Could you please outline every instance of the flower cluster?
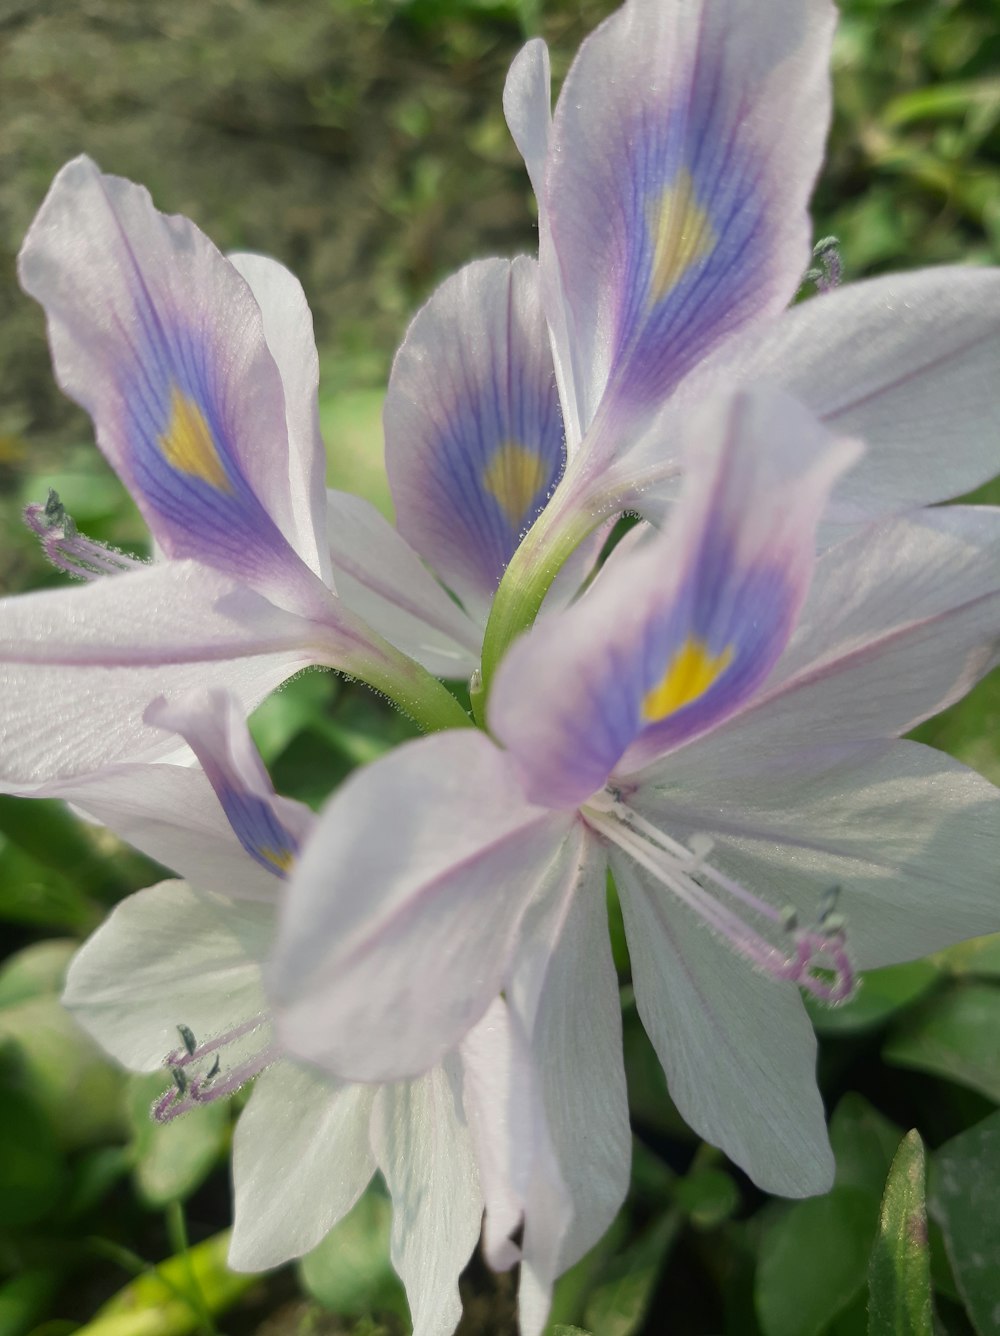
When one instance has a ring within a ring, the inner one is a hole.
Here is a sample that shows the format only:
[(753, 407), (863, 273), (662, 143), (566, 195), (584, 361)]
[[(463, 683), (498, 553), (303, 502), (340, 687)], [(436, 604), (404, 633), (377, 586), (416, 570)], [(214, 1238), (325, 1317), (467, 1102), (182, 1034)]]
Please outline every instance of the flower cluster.
[[(92, 415), (98, 443), (148, 521), (156, 559), (140, 562), (80, 535), (55, 495), (26, 514), (53, 564), (87, 583), (0, 602), (4, 792), (66, 799), (182, 876), (127, 898), (75, 957), (64, 998), (80, 1022), (124, 1066), (165, 1072), (152, 1116), (167, 1121), (257, 1078), (235, 1133), (233, 1267), (261, 1269), (307, 1252), (348, 1211), (378, 1169), (394, 1199), (392, 1250), (419, 1336), (449, 1336), (459, 1320), (458, 1278), (480, 1238), (492, 1267), (519, 1266), (522, 1336), (542, 1332), (554, 1280), (603, 1235), (626, 1194), (631, 1149), (618, 990), (607, 927), (608, 885), (620, 900), (638, 1009), (682, 1115), (767, 1191), (799, 1197), (827, 1190), (833, 1170), (803, 992), (835, 1004), (854, 992), (858, 973), (1000, 927), (1000, 797), (986, 780), (900, 735), (959, 697), (1000, 658), (1000, 509), (938, 505), (997, 473), (1000, 272), (943, 268), (834, 288), (837, 265), (822, 242), (818, 296), (792, 306), (812, 255), (808, 203), (829, 121), (829, 0), (629, 0), (581, 47), (552, 113), (546, 48), (531, 41), (511, 67), (503, 105), (539, 201), (539, 259), (476, 261), (443, 284), (413, 321), (392, 370), (384, 416), (396, 528), (359, 497), (326, 491), (317, 409), (318, 363), (304, 293), (286, 269), (257, 255), (222, 256), (190, 222), (157, 213), (145, 191), (78, 158), (59, 173), (20, 253), (21, 283), (44, 306), (59, 384)], [(245, 726), (248, 714), (285, 679), (309, 664), (338, 669), (384, 693), (428, 732), (351, 775), (317, 815), (275, 793)], [(612, 522), (628, 511), (636, 522), (607, 555)], [(469, 679), (474, 719), (446, 683)]]

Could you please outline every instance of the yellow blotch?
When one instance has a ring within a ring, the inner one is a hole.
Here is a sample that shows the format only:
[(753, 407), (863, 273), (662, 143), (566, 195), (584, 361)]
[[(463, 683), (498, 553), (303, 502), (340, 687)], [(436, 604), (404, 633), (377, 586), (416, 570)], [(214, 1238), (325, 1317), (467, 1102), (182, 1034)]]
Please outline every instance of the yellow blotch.
[(687, 169), (681, 169), (672, 182), (648, 208), (647, 221), (654, 250), (650, 283), (650, 299), (654, 304), (664, 298), (680, 280), (688, 269), (711, 252), (718, 241), (708, 214), (695, 200), (692, 178)]
[(265, 860), (281, 873), (286, 873), (290, 871), (295, 861), (295, 854), (290, 850), (276, 850), (269, 848), (259, 848), (257, 852)]
[(512, 525), (518, 525), (524, 520), (546, 477), (547, 471), (545, 465), (538, 455), (513, 441), (503, 444), (495, 451), (482, 476), (484, 488), (498, 503)]
[(649, 722), (658, 722), (703, 695), (727, 668), (733, 657), (732, 647), (728, 647), (720, 654), (713, 657), (701, 641), (691, 638), (686, 641), (673, 657), (660, 683), (646, 694), (643, 704), (643, 716)]
[(176, 470), (200, 479), (220, 491), (231, 491), (231, 487), (211, 431), (201, 411), (195, 403), (174, 386), (172, 390), (170, 418), (167, 429), (159, 438), (160, 447), (165, 459)]

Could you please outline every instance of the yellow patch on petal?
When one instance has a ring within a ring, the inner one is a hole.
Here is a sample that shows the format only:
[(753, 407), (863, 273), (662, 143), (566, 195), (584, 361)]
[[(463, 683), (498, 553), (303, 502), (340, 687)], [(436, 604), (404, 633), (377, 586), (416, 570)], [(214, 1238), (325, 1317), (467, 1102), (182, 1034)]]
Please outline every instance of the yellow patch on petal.
[(690, 637), (673, 657), (660, 683), (646, 694), (643, 704), (643, 715), (647, 722), (658, 722), (703, 695), (727, 668), (733, 657), (732, 647), (727, 647), (720, 655), (712, 656), (703, 642)]
[(495, 451), (482, 476), (483, 487), (498, 503), (512, 525), (518, 525), (524, 520), (546, 477), (547, 468), (538, 455), (515, 442), (511, 441), (503, 444)]
[(159, 438), (160, 448), (167, 462), (178, 471), (200, 479), (220, 491), (231, 491), (231, 487), (210, 428), (198, 406), (175, 386), (172, 390), (170, 419), (167, 429)]
[(290, 850), (276, 850), (269, 848), (258, 848), (259, 855), (281, 873), (286, 873), (290, 871), (295, 861), (295, 854)]
[(692, 178), (687, 169), (681, 169), (656, 202), (651, 202), (646, 216), (653, 248), (653, 257), (650, 284), (650, 299), (652, 304), (659, 302), (668, 294), (692, 266), (711, 252), (718, 241), (708, 214), (695, 200)]

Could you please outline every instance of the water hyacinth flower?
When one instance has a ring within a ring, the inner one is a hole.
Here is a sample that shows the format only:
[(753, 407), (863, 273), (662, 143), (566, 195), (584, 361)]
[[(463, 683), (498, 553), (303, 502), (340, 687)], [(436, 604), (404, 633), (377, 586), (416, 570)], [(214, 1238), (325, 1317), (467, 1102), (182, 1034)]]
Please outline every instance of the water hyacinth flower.
[[(414, 323), (399, 356), (385, 411), (389, 475), (421, 502), (399, 519), (409, 542), (434, 563), (446, 548), (452, 563), (478, 572), (483, 560), (466, 516), (471, 513), (531, 530), (504, 574), (484, 646), (483, 669), (487, 683), (513, 636), (531, 623), (554, 571), (599, 518), (632, 506), (657, 519), (676, 492), (683, 418), (695, 407), (737, 385), (768, 378), (801, 399), (834, 433), (864, 439), (868, 452), (832, 494), (821, 535), (823, 543), (877, 517), (960, 495), (995, 475), (1000, 464), (995, 370), (1000, 352), (1000, 271), (951, 267), (869, 279), (790, 308), (812, 255), (808, 200), (819, 170), (830, 113), (829, 55), (836, 13), (828, 0), (630, 0), (585, 40), (551, 111), (549, 64), (544, 42), (532, 40), (513, 62), (503, 106), (539, 203), (538, 291), (518, 300), (543, 312), (547, 338), (512, 322), (499, 359), (494, 331), (502, 328), (507, 295), (481, 262), (443, 285)], [(547, 375), (558, 385), (558, 411), (565, 433), (565, 468), (552, 469), (555, 390), (528, 424), (497, 413), (513, 377), (529, 403)], [(524, 504), (505, 516), (495, 513), (490, 480), (502, 471), (515, 474)], [(456, 468), (454, 438), (459, 430), (477, 443)]]
[(457, 657), (460, 670), (476, 660), (480, 636), (390, 526), (356, 498), (326, 495), (317, 409), (318, 364), (308, 309), (298, 282), (279, 264), (252, 254), (226, 258), (187, 220), (158, 213), (145, 191), (79, 158), (60, 171), (24, 243), (19, 262), (22, 284), (45, 307), (55, 369), (63, 389), (92, 415), (99, 445), (136, 500), (162, 558), (149, 565), (110, 551), (76, 533), (57, 498), (27, 514), (55, 565), (90, 582), (86, 587), (35, 593), (0, 602), (0, 682), (4, 696), (3, 785), (24, 792), (53, 777), (83, 774), (115, 760), (156, 756), (173, 743), (142, 720), (144, 708), (153, 695), (214, 683), (231, 689), (247, 712), (285, 678), (310, 663), (338, 667), (384, 691), (427, 727), (463, 724), (464, 713), (425, 668), (391, 645), (337, 593), (337, 553), (344, 558), (343, 580), (382, 626), (437, 671)]
[(565, 1196), (539, 1114), (526, 1046), (504, 1002), (497, 997), (478, 1025), (439, 1063), (415, 1079), (381, 1085), (337, 1081), (287, 1058), (274, 1034), (261, 972), (274, 940), (285, 885), (308, 842), (315, 818), (306, 807), (275, 795), (233, 697), (215, 689), (152, 705), (148, 722), (184, 734), (205, 768), (143, 763), (116, 765), (82, 781), (63, 781), (58, 791), (185, 876), (129, 895), (79, 951), (70, 966), (63, 1001), (83, 1027), (119, 1062), (135, 1071), (163, 1070), (164, 1090), (151, 1115), (166, 1122), (231, 1093), (256, 1076), (256, 1085), (237, 1125), (233, 1147), (234, 1225), (228, 1262), (237, 1270), (264, 1270), (308, 1252), (350, 1209), (378, 1170), (393, 1200), (392, 1261), (406, 1287), (416, 1336), (450, 1336), (462, 1314), (457, 1281), (482, 1233), (487, 1260), (495, 1267), (551, 1267), (547, 1237), (528, 1224), (521, 1249), (509, 1240), (538, 1199), (561, 1203)]
[[(606, 934), (605, 873), (612, 868), (622, 905), (638, 1009), (683, 1117), (768, 1191), (800, 1197), (828, 1189), (834, 1169), (814, 1074), (815, 1040), (799, 989), (833, 1001), (850, 994), (857, 970), (902, 961), (1000, 925), (1000, 797), (992, 785), (951, 759), (897, 737), (964, 693), (1000, 656), (1000, 510), (955, 507), (877, 523), (814, 556), (815, 532), (829, 493), (860, 453), (779, 392), (756, 391), (707, 409), (689, 424), (683, 490), (666, 531), (614, 553), (586, 595), (518, 640), (502, 663), (488, 707), (490, 732), (444, 733), (406, 745), (349, 779), (329, 803), (290, 885), (270, 981), (278, 1033), (291, 1051), (329, 1071), (367, 1081), (415, 1075), (457, 1042), (500, 990), (530, 1036), (555, 1150), (576, 1214), (551, 1221), (565, 1267), (607, 1227), (627, 1188), (629, 1137), (615, 975)], [(580, 1146), (603, 1148), (602, 1167), (579, 1168)]]

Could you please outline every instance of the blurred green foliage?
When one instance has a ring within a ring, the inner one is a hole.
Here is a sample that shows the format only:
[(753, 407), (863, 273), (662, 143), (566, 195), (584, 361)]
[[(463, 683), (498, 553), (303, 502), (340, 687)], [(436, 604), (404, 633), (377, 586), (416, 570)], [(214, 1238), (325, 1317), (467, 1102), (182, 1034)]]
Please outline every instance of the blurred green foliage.
[[(409, 314), (442, 275), (474, 256), (535, 248), (531, 193), (499, 112), (503, 74), (524, 35), (539, 31), (551, 41), (557, 81), (581, 38), (612, 6), (605, 0), (263, 0), (9, 1), (0, 2), (0, 72), (5, 118), (0, 154), (0, 583), (7, 591), (55, 581), (18, 521), (19, 507), (54, 485), (91, 535), (141, 551), (144, 529), (90, 442), (89, 423), (54, 390), (40, 312), (15, 289), (13, 256), (55, 169), (79, 150), (150, 187), (160, 207), (189, 214), (220, 243), (275, 253), (301, 276), (315, 314), (323, 367), (322, 416), (333, 484), (362, 491), (390, 513), (380, 453), (380, 389)], [(551, 1330), (595, 1336), (700, 1336), (842, 1336), (1000, 1332), (1000, 1046), (1000, 937), (871, 974), (855, 1001), (835, 1012), (812, 1007), (838, 1172), (832, 1192), (811, 1202), (771, 1202), (681, 1123), (634, 1010), (620, 941), (629, 1083), (636, 1138), (632, 1195), (611, 1231), (557, 1286)], [(232, 1276), (224, 1264), (230, 1206), (225, 1169), (233, 1112), (222, 1104), (160, 1129), (145, 1117), (160, 1078), (125, 1079), (73, 1026), (56, 1001), (69, 955), (115, 901), (162, 874), (100, 829), (82, 826), (56, 805), (0, 799), (0, 907), (9, 953), (0, 973), (0, 1336), (168, 1336), (182, 1332), (389, 1336), (406, 1331), (405, 1306), (386, 1260), (387, 1202), (376, 1185), (341, 1227), (297, 1267), (262, 1278)], [(816, 234), (840, 236), (846, 277), (933, 263), (1000, 261), (1000, 18), (994, 0), (845, 0), (835, 53), (836, 112), (826, 169), (816, 192)], [(413, 733), (409, 724), (362, 690), (316, 671), (299, 677), (258, 711), (253, 730), (279, 789), (315, 805), (353, 768)], [(1000, 681), (994, 677), (916, 734), (1000, 782)], [(514, 1289), (474, 1260), (465, 1278), (462, 1336), (502, 1336), (513, 1331)], [(1000, 504), (997, 483), (976, 498)]]

